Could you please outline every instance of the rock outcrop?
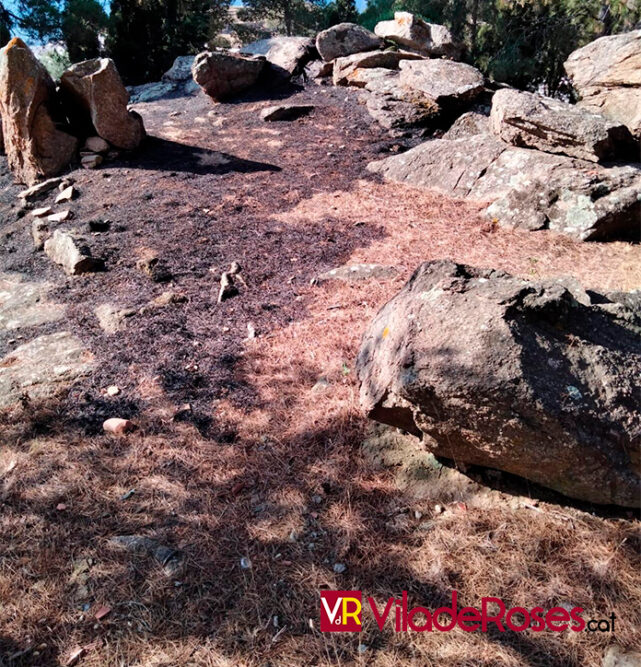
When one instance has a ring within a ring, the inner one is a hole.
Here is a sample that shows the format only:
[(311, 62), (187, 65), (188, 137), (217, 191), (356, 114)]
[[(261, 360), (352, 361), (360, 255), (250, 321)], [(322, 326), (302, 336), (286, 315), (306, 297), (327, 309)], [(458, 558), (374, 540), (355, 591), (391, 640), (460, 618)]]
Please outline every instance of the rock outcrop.
[(446, 260), (423, 263), (399, 294), (381, 309), (364, 335), (357, 363), (362, 405), (369, 417), (421, 436), (425, 447), (436, 455), (464, 463), (496, 468), (520, 476), (575, 498), (596, 503), (638, 507), (641, 497), (639, 466), (641, 419), (637, 380), (641, 371), (641, 294), (631, 295), (626, 306), (618, 296), (584, 291), (574, 280), (528, 282), (499, 271), (462, 266)]
[(56, 175), (68, 167), (73, 160), (78, 142), (66, 125), (63, 112), (58, 103), (54, 83), (45, 68), (40, 64), (31, 51), (20, 39), (14, 37), (0, 53), (0, 114), (2, 118), (4, 142), (9, 165), (17, 181), (31, 186), (41, 179)]
[(510, 146), (491, 134), (478, 134), (460, 139), (438, 139), (426, 142), (402, 154), (371, 163), (367, 168), (390, 180), (441, 192), (450, 196), (492, 203), (487, 209), (487, 215), (501, 225), (531, 230), (550, 229), (580, 240), (637, 239), (639, 234), (639, 217), (641, 213), (641, 171), (636, 165), (607, 168), (588, 162), (535, 150)]
[(327, 62), (342, 57), (348, 56), (357, 53), (379, 49), (382, 45), (382, 40), (373, 33), (359, 25), (351, 23), (341, 23), (319, 33), (316, 39), (316, 47), (322, 59)]
[(294, 78), (302, 74), (306, 65), (312, 60), (318, 57), (313, 39), (299, 36), (278, 36), (251, 43), (243, 47), (241, 52), (244, 54), (264, 56), (271, 69), (279, 76), (283, 78)]
[(600, 38), (573, 52), (565, 63), (565, 69), (581, 97), (580, 105), (590, 110), (598, 112), (614, 120), (625, 124), (636, 137), (641, 139), (641, 29), (628, 33)]
[(569, 103), (532, 93), (509, 89), (496, 91), (493, 97), (490, 124), (492, 131), (503, 140), (516, 146), (530, 147), (551, 153), (562, 154), (594, 162), (626, 157), (639, 152), (627, 127), (623, 124)]
[(406, 49), (428, 56), (446, 56), (452, 58), (460, 57), (462, 50), (462, 46), (456, 43), (448, 29), (442, 25), (428, 23), (408, 12), (395, 12), (394, 20), (380, 22), (375, 26), (374, 33), (380, 37), (393, 42)]
[(486, 134), (490, 131), (489, 124), (489, 117), (484, 113), (472, 110), (463, 114), (454, 122), (443, 136), (443, 138), (450, 139), (457, 139), (482, 134)]
[(202, 52), (196, 56), (192, 68), (192, 73), (194, 80), (208, 96), (217, 101), (224, 100), (239, 94), (255, 85), (265, 65), (265, 59), (214, 52)]
[(63, 390), (79, 378), (87, 375), (95, 369), (95, 361), (92, 354), (77, 337), (68, 332), (59, 332), (40, 336), (18, 347), (0, 360), (0, 408), (5, 408), (19, 402), (26, 395), (32, 400), (48, 398)]
[(371, 51), (369, 52), (359, 53), (339, 58), (334, 61), (333, 76), (333, 82), (335, 86), (344, 85), (350, 85), (351, 81), (355, 74), (357, 79), (359, 71), (373, 68), (394, 69), (398, 69), (400, 62), (404, 60), (411, 60), (422, 59), (422, 56), (416, 54), (400, 51)]
[(378, 122), (381, 126), (390, 130), (402, 131), (413, 128), (423, 128), (433, 126), (437, 121), (440, 115), (440, 108), (434, 103), (417, 104), (411, 101), (404, 101), (397, 96), (385, 94), (372, 94), (367, 97), (365, 102), (367, 110), (372, 118)]
[(97, 58), (74, 64), (64, 72), (60, 80), (60, 89), (67, 108), (67, 112), (74, 126), (81, 130), (84, 135), (98, 135), (117, 148), (128, 150), (134, 150), (145, 136), (144, 126), (141, 118), (137, 113), (128, 111), (129, 96), (123, 84), (113, 61), (107, 58)]
[(400, 62), (400, 83), (405, 87), (419, 92), (428, 97), (441, 106), (456, 107), (470, 102), (477, 98), (484, 90), (485, 81), (481, 72), (469, 64), (437, 59), (428, 60), (404, 60)]

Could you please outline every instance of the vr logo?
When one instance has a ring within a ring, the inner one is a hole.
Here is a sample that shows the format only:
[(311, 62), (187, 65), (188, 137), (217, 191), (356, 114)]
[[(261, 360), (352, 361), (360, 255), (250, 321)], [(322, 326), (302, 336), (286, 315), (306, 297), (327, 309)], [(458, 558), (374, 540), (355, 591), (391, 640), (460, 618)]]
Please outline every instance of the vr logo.
[(362, 596), (361, 591), (320, 591), (321, 606), (320, 613), (320, 632), (360, 632), (362, 628)]

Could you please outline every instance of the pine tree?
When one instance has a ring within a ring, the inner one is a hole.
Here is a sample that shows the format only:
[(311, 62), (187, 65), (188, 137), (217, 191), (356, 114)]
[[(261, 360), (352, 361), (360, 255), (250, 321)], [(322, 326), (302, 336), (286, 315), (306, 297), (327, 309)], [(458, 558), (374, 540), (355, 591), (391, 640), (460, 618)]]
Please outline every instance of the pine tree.
[(104, 10), (97, 0), (67, 0), (60, 16), (62, 38), (66, 45), (69, 58), (73, 63), (96, 57), (100, 54), (100, 44), (99, 35), (106, 29), (108, 20)]
[(13, 18), (11, 12), (6, 8), (2, 2), (0, 2), (0, 46), (4, 46), (11, 38), (11, 29), (13, 25)]
[(177, 56), (191, 54), (203, 50), (212, 30), (223, 23), (227, 16), (229, 0), (154, 0), (112, 0), (107, 45), (107, 52), (114, 60), (125, 83), (136, 84), (156, 81), (170, 67)]
[(304, 32), (308, 25), (314, 22), (308, 20), (315, 12), (314, 5), (318, 6), (322, 4), (321, 0), (314, 0), (310, 2), (303, 0), (244, 0), (243, 9), (238, 16), (243, 20), (256, 20), (269, 19), (281, 22), (286, 35), (292, 35), (298, 32)]

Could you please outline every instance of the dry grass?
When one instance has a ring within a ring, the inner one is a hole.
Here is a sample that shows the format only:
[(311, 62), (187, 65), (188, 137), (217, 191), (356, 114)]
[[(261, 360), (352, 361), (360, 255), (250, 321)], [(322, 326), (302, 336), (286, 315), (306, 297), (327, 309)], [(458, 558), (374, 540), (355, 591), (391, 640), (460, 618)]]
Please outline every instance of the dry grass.
[[(109, 339), (94, 333), (81, 304), (70, 323), (89, 336), (105, 368), (57, 402), (18, 407), (0, 417), (0, 657), (0, 664), (54, 665), (63, 663), (77, 646), (87, 646), (81, 665), (276, 665), (343, 664), (463, 666), (597, 666), (608, 644), (639, 645), (641, 590), (638, 524), (631, 515), (549, 500), (522, 502), (539, 492), (523, 484), (517, 494), (498, 492), (482, 504), (467, 496), (463, 505), (424, 488), (420, 499), (399, 489), (393, 471), (374, 467), (359, 449), (370, 428), (359, 412), (354, 360), (364, 326), (422, 260), (445, 257), (534, 277), (571, 274), (593, 287), (628, 289), (641, 286), (641, 248), (624, 244), (579, 244), (545, 233), (487, 231), (473, 207), (433, 195), (367, 180), (305, 192), (304, 183), (273, 183), (279, 202), (264, 200), (247, 175), (226, 175), (209, 206), (217, 211), (216, 241), (247, 267), (249, 287), (220, 311), (212, 308), (201, 274), (182, 273), (177, 285), (189, 295), (190, 303)], [(525, 607), (565, 604), (585, 606), (587, 619), (618, 615), (617, 634), (430, 633), (406, 635), (378, 631), (369, 618), (362, 635), (322, 635), (318, 630), (320, 588), (360, 589), (380, 601), (408, 590), (412, 604), (439, 607), (456, 588), (462, 604), (477, 605), (486, 594)], [(310, 278), (337, 262), (383, 262), (399, 266), (399, 278), (385, 283), (309, 285)], [(127, 249), (175, 240), (177, 251), (199, 258), (209, 247), (195, 243), (187, 204), (160, 234), (135, 221), (137, 236), (120, 241)], [(185, 551), (186, 571), (170, 578), (148, 555), (127, 553), (108, 542), (112, 536), (146, 534)], [(250, 145), (233, 126), (215, 139), (219, 148), (247, 159), (269, 160), (277, 139), (265, 132), (264, 144)], [(181, 198), (194, 208), (206, 205), (208, 194), (195, 182), (162, 180), (163, 198)], [(102, 435), (96, 426), (104, 415), (116, 413), (135, 419), (141, 429), (123, 440)], [(115, 300), (125, 302), (135, 280), (127, 266), (105, 275)], [(176, 129), (171, 132), (194, 143), (212, 142), (202, 124)], [(313, 150), (303, 156), (296, 143), (285, 151), (303, 172), (312, 169)], [(125, 389), (123, 398), (98, 401), (99, 389), (114, 381)], [(193, 356), (201, 361), (201, 374), (187, 382), (177, 373)], [(177, 406), (192, 399), (198, 418), (172, 419)], [(255, 321), (259, 337), (243, 342), (247, 320)], [(124, 182), (117, 196), (125, 201), (140, 184)], [(103, 604), (113, 611), (98, 622), (93, 614)], [(331, 164), (313, 166), (331, 183)], [(88, 281), (83, 288), (88, 305), (97, 297)], [(241, 189), (244, 212), (232, 212)], [(346, 574), (333, 574), (334, 563), (347, 564)], [(279, 316), (259, 304), (280, 303)], [(252, 569), (240, 568), (242, 557), (251, 559)], [(263, 233), (268, 227), (278, 234), (273, 242)], [(145, 188), (160, 176), (151, 171)]]

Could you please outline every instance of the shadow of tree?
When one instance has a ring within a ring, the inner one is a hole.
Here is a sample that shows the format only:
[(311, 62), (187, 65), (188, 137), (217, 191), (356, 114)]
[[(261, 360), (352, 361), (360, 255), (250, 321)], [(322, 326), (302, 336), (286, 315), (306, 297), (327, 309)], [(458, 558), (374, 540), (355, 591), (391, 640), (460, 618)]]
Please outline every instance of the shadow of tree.
[(270, 164), (241, 159), (235, 156), (197, 146), (192, 146), (153, 136), (148, 136), (145, 140), (144, 151), (138, 153), (130, 159), (129, 166), (136, 169), (181, 172), (197, 175), (216, 174), (220, 175), (232, 172), (247, 173), (262, 171), (274, 172), (280, 171), (280, 167)]

